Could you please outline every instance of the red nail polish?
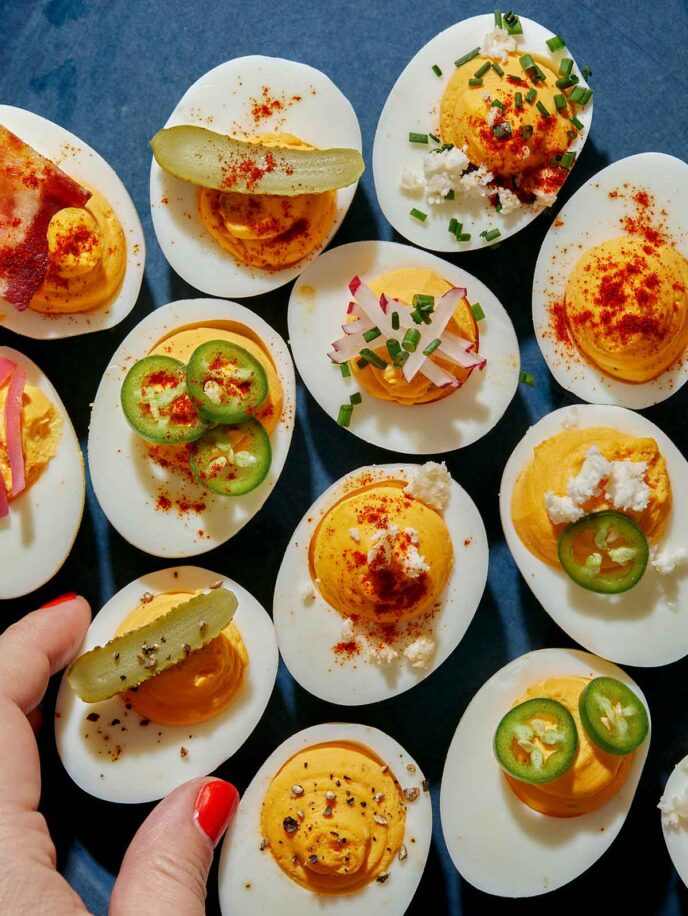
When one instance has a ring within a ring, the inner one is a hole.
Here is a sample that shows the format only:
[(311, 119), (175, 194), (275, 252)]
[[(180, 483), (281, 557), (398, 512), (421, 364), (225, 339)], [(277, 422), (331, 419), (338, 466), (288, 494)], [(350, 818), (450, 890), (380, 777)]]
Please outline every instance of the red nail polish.
[(67, 601), (78, 597), (77, 593), (73, 592), (69, 592), (62, 595), (42, 605), (40, 609), (49, 608), (60, 604)]
[(237, 810), (239, 802), (239, 794), (236, 788), (230, 783), (221, 780), (217, 780), (205, 785), (200, 791), (195, 804), (194, 818), (201, 829), (209, 839), (212, 845), (216, 845), (224, 833)]

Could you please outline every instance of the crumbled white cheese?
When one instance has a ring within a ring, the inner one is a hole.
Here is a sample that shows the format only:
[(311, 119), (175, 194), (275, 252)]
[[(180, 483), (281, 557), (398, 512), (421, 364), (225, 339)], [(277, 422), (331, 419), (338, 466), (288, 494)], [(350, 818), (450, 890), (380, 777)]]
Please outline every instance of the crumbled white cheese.
[(520, 200), (517, 195), (510, 190), (505, 188), (500, 188), (498, 192), (499, 201), (501, 208), (501, 214), (505, 216), (520, 209), (522, 205)]
[(480, 166), (478, 169), (467, 173), (462, 177), (459, 188), (461, 194), (466, 197), (486, 197), (495, 192), (495, 188), (490, 186), (495, 176), (484, 166)]
[(341, 640), (344, 642), (348, 642), (352, 640), (354, 635), (353, 623), (350, 618), (346, 618), (342, 623), (341, 628)]
[(521, 153), (521, 158), (525, 160), (529, 158), (531, 154), (531, 150), (529, 146), (525, 144), (522, 148)]
[(426, 562), (424, 556), (421, 555), (415, 545), (411, 544), (408, 548), (404, 556), (403, 563), (403, 568), (405, 573), (408, 578), (418, 578), (421, 573), (429, 571), (430, 567)]
[(551, 491), (547, 491), (544, 496), (547, 513), (553, 524), (573, 523), (583, 517), (584, 513), (573, 501), (570, 496), (558, 496)]
[(684, 564), (688, 561), (688, 549), (683, 547), (672, 548), (668, 547), (661, 548), (654, 547), (651, 551), (651, 566), (661, 575), (668, 575), (674, 571), (677, 566)]
[(368, 654), (370, 660), (380, 665), (388, 665), (395, 661), (398, 656), (398, 652), (390, 646), (384, 643), (379, 643), (378, 645), (369, 647)]
[(539, 208), (552, 207), (556, 201), (557, 193), (555, 192), (551, 192), (536, 188), (534, 193), (536, 199), (534, 206)]
[(648, 506), (650, 497), (650, 489), (644, 479), (647, 468), (647, 462), (626, 461), (613, 461), (611, 473), (605, 488), (605, 495), (615, 508), (623, 510), (643, 511)]
[(662, 813), (662, 820), (665, 825), (672, 828), (678, 828), (681, 824), (681, 820), (688, 819), (688, 786), (684, 786), (683, 790), (679, 793), (673, 795), (669, 798), (663, 795), (660, 799), (658, 806)]
[(391, 564), (393, 557), (395, 539), (399, 531), (398, 525), (390, 525), (389, 527), (375, 531), (372, 537), (372, 543), (367, 555), (367, 563), (385, 567)]
[(488, 102), (491, 100), (491, 94), (487, 91), (482, 94), (483, 101), (484, 100)]
[(426, 201), (433, 206), (443, 203), (449, 191), (456, 191), (461, 182), (463, 174), (468, 167), (469, 160), (465, 152), (457, 147), (437, 152), (430, 152), (425, 155), (423, 161), (423, 168), (425, 179)]
[(404, 167), (400, 181), (400, 190), (407, 194), (417, 194), (424, 190), (425, 184), (423, 178), (415, 173), (409, 167)]
[(404, 649), (404, 656), (414, 668), (425, 668), (429, 665), (435, 650), (435, 642), (431, 638), (425, 637), (420, 637)]
[(569, 479), (567, 486), (567, 493), (577, 507), (590, 498), (599, 496), (601, 492), (599, 486), (603, 480), (612, 473), (612, 464), (601, 453), (597, 446), (591, 446), (587, 452), (581, 469), (577, 476)]
[(430, 507), (439, 511), (445, 510), (450, 500), (452, 478), (444, 462), (439, 463), (430, 461), (413, 470), (404, 492), (424, 503)]
[(360, 543), (361, 539), (360, 533), (358, 529), (353, 527), (349, 529), (349, 535), (356, 543)]
[(487, 124), (492, 128), (495, 124), (497, 118), (501, 113), (495, 105), (488, 110), (486, 117)]
[(488, 57), (497, 59), (503, 62), (507, 62), (508, 58), (508, 54), (516, 49), (516, 40), (503, 28), (496, 27), (484, 36), (480, 49), (480, 55), (484, 57)]

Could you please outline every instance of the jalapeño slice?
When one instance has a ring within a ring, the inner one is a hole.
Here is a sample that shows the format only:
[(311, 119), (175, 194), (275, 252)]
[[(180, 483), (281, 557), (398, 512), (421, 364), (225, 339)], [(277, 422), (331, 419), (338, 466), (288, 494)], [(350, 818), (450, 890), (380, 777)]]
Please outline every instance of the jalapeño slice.
[(224, 340), (210, 340), (197, 347), (191, 355), (187, 368), (187, 386), (189, 395), (203, 417), (214, 422), (226, 424), (240, 423), (265, 401), (268, 393), (268, 382), (266, 372), (258, 360), (244, 348)]
[(221, 425), (210, 430), (193, 448), (190, 464), (193, 475), (201, 485), (214, 492), (227, 496), (238, 496), (246, 494), (258, 486), (265, 478), (270, 468), (272, 457), (270, 441), (267, 433), (259, 421), (251, 418), (238, 425)]
[(589, 514), (565, 528), (559, 537), (558, 554), (562, 568), (572, 580), (584, 588), (598, 593), (615, 594), (629, 590), (641, 580), (647, 566), (649, 553), (647, 541), (641, 529), (633, 521), (623, 514), (609, 510)]
[(532, 784), (541, 784), (560, 777), (570, 767), (578, 747), (578, 733), (573, 717), (567, 708), (557, 701), (549, 698), (533, 698), (517, 705), (507, 712), (498, 725), (494, 739), (494, 752), (498, 762), (508, 775), (520, 781)]
[(127, 421), (139, 435), (155, 443), (173, 445), (191, 442), (199, 438), (208, 427), (208, 422), (197, 413), (188, 395), (186, 383), (186, 366), (174, 358), (162, 355), (152, 355), (141, 359), (131, 367), (124, 380), (120, 394), (122, 407)]
[(649, 720), (645, 706), (635, 693), (624, 683), (616, 679), (608, 677), (597, 677), (590, 681), (581, 694), (579, 700), (579, 708), (581, 720), (587, 734), (596, 745), (608, 753), (616, 755), (626, 755), (635, 750), (645, 739), (649, 730)]

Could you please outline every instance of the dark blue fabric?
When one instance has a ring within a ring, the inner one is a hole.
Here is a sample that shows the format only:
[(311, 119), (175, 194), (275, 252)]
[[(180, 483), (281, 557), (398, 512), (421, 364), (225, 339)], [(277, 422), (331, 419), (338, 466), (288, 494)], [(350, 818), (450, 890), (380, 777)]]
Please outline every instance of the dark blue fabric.
[[(304, 61), (326, 72), (352, 101), (361, 123), (368, 167), (376, 123), (390, 87), (413, 54), (436, 33), (462, 18), (488, 11), (483, 4), (458, 0), (364, 0), (268, 2), (264, 0), (46, 0), (1, 0), (0, 5), (0, 101), (30, 109), (64, 125), (104, 155), (125, 182), (140, 212), (148, 245), (146, 275), (138, 305), (127, 320), (114, 329), (80, 339), (33, 343), (0, 330), (0, 342), (19, 347), (39, 363), (57, 385), (84, 446), (91, 402), (111, 354), (126, 333), (152, 308), (197, 293), (169, 269), (153, 235), (148, 202), (149, 138), (161, 126), (188, 85), (208, 69), (231, 57), (261, 53)], [(570, 886), (533, 901), (503, 901), (480, 894), (460, 879), (446, 853), (439, 822), (438, 787), (447, 748), (460, 717), (473, 694), (500, 666), (529, 649), (572, 644), (531, 596), (505, 546), (498, 517), (498, 487), (505, 459), (533, 421), (572, 400), (550, 377), (531, 332), (530, 291), (537, 252), (554, 214), (543, 216), (497, 249), (458, 256), (459, 264), (489, 284), (511, 314), (520, 339), (524, 369), (535, 376), (536, 388), (521, 387), (500, 425), (480, 442), (448, 457), (449, 469), (479, 505), (490, 539), (490, 571), (486, 594), (462, 643), (442, 668), (408, 694), (369, 708), (348, 709), (328, 705), (303, 692), (281, 665), (277, 686), (263, 721), (239, 753), (218, 772), (244, 789), (273, 747), (298, 729), (333, 718), (367, 722), (390, 732), (419, 760), (432, 783), (435, 820), (434, 841), (426, 871), (410, 911), (472, 915), (492, 912), (543, 914), (566, 911), (599, 912), (602, 897), (613, 900), (614, 910), (673, 916), (688, 908), (688, 896), (673, 870), (662, 838), (657, 801), (672, 766), (688, 752), (687, 660), (659, 669), (631, 671), (649, 698), (654, 720), (653, 744), (631, 813), (619, 838), (601, 861)], [(580, 63), (592, 66), (596, 98), (593, 132), (555, 210), (588, 178), (611, 161), (642, 151), (657, 150), (688, 159), (685, 122), (685, 55), (688, 44), (688, 15), (680, 0), (610, 2), (523, 0), (516, 10), (563, 34)], [(284, 474), (265, 507), (234, 540), (199, 561), (241, 582), (269, 609), (277, 569), (291, 533), (312, 500), (335, 479), (359, 465), (390, 460), (390, 453), (366, 445), (328, 420), (300, 384), (296, 431)], [(106, 913), (109, 889), (129, 839), (150, 806), (114, 806), (86, 797), (64, 775), (48, 726), (41, 738), (44, 777), (43, 808), (58, 846), (59, 864), (95, 914)], [(165, 564), (130, 547), (112, 530), (89, 491), (87, 512), (73, 552), (58, 576), (34, 596), (3, 606), (3, 624), (59, 593), (77, 589), (97, 608), (131, 579)], [(378, 210), (369, 167), (335, 244), (364, 239), (397, 238)], [(646, 412), (686, 453), (686, 388), (669, 401)], [(286, 336), (287, 288), (247, 302)], [(208, 912), (218, 911), (212, 876)]]

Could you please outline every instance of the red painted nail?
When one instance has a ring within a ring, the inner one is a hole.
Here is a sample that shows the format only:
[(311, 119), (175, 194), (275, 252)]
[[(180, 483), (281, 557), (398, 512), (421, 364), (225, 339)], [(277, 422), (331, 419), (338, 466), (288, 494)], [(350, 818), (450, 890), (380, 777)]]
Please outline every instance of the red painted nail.
[(213, 846), (216, 846), (235, 814), (239, 803), (239, 794), (236, 788), (230, 783), (221, 780), (217, 780), (205, 785), (200, 791), (195, 804), (194, 817), (195, 821), (208, 838)]
[(49, 608), (60, 604), (67, 601), (78, 597), (77, 593), (73, 592), (69, 592), (62, 595), (42, 605), (40, 609)]

